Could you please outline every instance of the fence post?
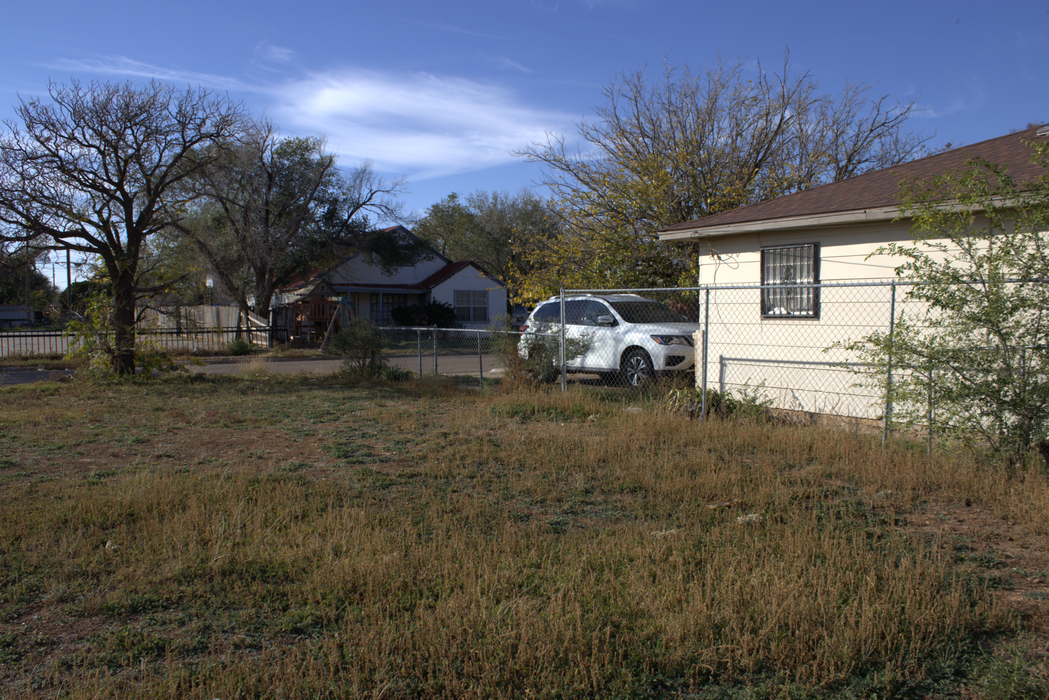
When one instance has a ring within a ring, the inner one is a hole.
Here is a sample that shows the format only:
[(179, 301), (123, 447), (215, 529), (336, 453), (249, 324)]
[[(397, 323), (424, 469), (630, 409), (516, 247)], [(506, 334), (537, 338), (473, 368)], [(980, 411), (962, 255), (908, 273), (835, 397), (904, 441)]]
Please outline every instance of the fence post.
[(566, 320), (565, 295), (564, 287), (560, 287), (560, 359), (561, 381), (561, 389), (563, 393), (567, 390), (566, 349), (565, 320)]
[(437, 329), (435, 328), (431, 330), (432, 335), (433, 355), (433, 370), (435, 375), (438, 374), (438, 366), (437, 343)]
[(705, 289), (705, 298), (703, 314), (702, 347), (701, 355), (703, 364), (702, 369), (702, 379), (701, 416), (701, 420), (706, 420), (707, 412), (708, 364), (708, 349), (710, 288)]
[(422, 356), (421, 345), (421, 329), (417, 329), (417, 348), (419, 368), (419, 377), (421, 378), (423, 374)]
[(882, 444), (884, 446), (887, 440), (890, 429), (893, 406), (892, 396), (893, 382), (893, 363), (894, 341), (895, 314), (896, 300), (896, 285), (894, 280), (891, 284), (891, 294), (889, 328), (889, 342), (887, 362), (886, 388), (884, 425), (883, 429)]
[(483, 390), (483, 362), (482, 353), (481, 336), (481, 332), (479, 329), (477, 332), (477, 345), (479, 368), (479, 385)]
[(933, 383), (934, 371), (931, 360), (927, 372), (927, 424), (928, 428), (927, 445), (927, 456), (931, 457), (933, 446), (934, 435), (933, 416)]

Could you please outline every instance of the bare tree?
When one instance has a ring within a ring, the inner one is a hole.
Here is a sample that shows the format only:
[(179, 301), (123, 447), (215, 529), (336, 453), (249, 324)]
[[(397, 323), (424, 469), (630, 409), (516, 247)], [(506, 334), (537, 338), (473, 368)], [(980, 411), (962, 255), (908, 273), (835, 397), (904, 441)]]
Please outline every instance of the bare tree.
[(564, 136), (555, 135), (516, 154), (546, 166), (541, 184), (552, 190), (554, 203), (569, 224), (563, 244), (550, 248), (552, 260), (536, 260), (538, 271), (556, 268), (559, 281), (569, 284), (617, 284), (597, 269), (628, 271), (632, 283), (681, 283), (691, 274), (693, 251), (658, 244), (654, 233), (661, 228), (901, 162), (916, 156), (929, 137), (907, 133), (903, 127), (915, 103), (893, 103), (886, 97), (872, 97), (872, 86), (852, 82), (838, 95), (822, 93), (810, 74), (794, 72), (786, 55), (779, 73), (767, 72), (760, 64), (752, 71), (745, 60), (719, 61), (703, 74), (667, 64), (660, 79), (650, 80), (644, 70), (622, 76), (604, 89), (605, 105), (596, 109), (596, 118), (576, 124), (584, 146), (577, 150), (569, 147)]
[(186, 191), (180, 185), (219, 156), (213, 144), (228, 142), (243, 123), (242, 106), (202, 89), (177, 90), (154, 80), (146, 85), (95, 83), (86, 86), (73, 80), (69, 85), (49, 84), (50, 103), (22, 98), (16, 108), (17, 119), (5, 121), (6, 132), (0, 135), (0, 238), (8, 240), (21, 236), (40, 249), (77, 251), (100, 259), (113, 294), (114, 351), (112, 368), (121, 375), (135, 372), (136, 299), (156, 289), (141, 286), (140, 257), (149, 238), (180, 223), (185, 213)]
[(185, 222), (181, 229), (196, 245), (210, 268), (245, 314), (253, 306), (259, 313), (267, 313), (275, 291), (297, 269), (305, 268), (348, 248), (376, 255), (381, 262), (394, 267), (415, 261), (412, 254), (371, 230), (372, 219), (397, 221), (400, 216), (400, 204), (395, 198), (405, 190), (402, 180), (384, 181), (365, 163), (345, 174), (336, 167), (335, 158), (325, 151), (320, 138), (280, 138), (272, 126), (264, 122), (194, 176), (194, 185), (200, 198), (194, 218)]

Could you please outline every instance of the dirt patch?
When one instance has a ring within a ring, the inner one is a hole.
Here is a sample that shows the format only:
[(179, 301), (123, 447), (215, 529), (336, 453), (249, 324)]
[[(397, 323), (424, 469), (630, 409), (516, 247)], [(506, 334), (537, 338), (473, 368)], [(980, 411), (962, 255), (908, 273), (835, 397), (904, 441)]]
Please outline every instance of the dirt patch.
[(33, 448), (13, 448), (0, 469), (0, 476), (18, 475), (39, 478), (67, 478), (143, 466), (159, 468), (187, 468), (221, 463), (240, 466), (250, 463), (264, 473), (291, 464), (326, 466), (332, 459), (321, 447), (321, 441), (304, 439), (274, 428), (258, 427), (243, 430), (215, 427), (188, 427), (139, 440), (131, 444), (105, 443), (81, 444), (46, 455)]
[(1049, 539), (1022, 525), (1000, 516), (976, 504), (935, 502), (926, 504), (918, 511), (898, 513), (901, 527), (905, 530), (922, 534), (960, 569), (967, 570), (984, 579), (994, 595), (998, 595), (1021, 616), (1027, 629), (1038, 638), (1042, 656), (1049, 659)]

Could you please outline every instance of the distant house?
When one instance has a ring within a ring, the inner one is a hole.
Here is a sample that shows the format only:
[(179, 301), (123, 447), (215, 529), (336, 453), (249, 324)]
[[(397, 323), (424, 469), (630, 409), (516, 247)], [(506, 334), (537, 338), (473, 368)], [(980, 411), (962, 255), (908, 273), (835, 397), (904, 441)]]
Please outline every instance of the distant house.
[(20, 305), (0, 305), (0, 327), (19, 327), (32, 325), (33, 315), (34, 317), (33, 306)]
[[(464, 328), (486, 328), (508, 312), (506, 289), (496, 278), (471, 261), (454, 262), (434, 251), (431, 258), (386, 274), (363, 255), (355, 253), (349, 255), (327, 270), (315, 272), (306, 281), (293, 280), (293, 284), (281, 292), (278, 298), (277, 324), (296, 337), (321, 337), (332, 323), (340, 326), (351, 318), (368, 318), (383, 326), (393, 325), (391, 313), (396, 307), (439, 302), (450, 304), (455, 309), (457, 325)], [(413, 235), (402, 226), (388, 229), (409, 237)]]
[[(968, 158), (981, 157), (995, 164), (1008, 165), (1008, 173), (1022, 183), (1047, 174), (1031, 160), (1030, 142), (1049, 138), (1049, 127), (1032, 128), (895, 166), (663, 229), (659, 233), (660, 241), (694, 241), (700, 244), (699, 285), (737, 285), (737, 291), (716, 291), (711, 304), (707, 372), (708, 386), (726, 388), (764, 383), (780, 406), (810, 411), (852, 414), (871, 412), (843, 393), (829, 395), (825, 388), (846, 381), (829, 375), (831, 365), (852, 359), (842, 352), (823, 352), (835, 342), (865, 335), (865, 330), (887, 328), (891, 305), (886, 290), (832, 289), (830, 283), (893, 280), (900, 259), (874, 252), (892, 242), (912, 242), (911, 221), (901, 217), (899, 206), (900, 182), (910, 178), (927, 178), (964, 167)], [(828, 284), (823, 289), (795, 285)]]

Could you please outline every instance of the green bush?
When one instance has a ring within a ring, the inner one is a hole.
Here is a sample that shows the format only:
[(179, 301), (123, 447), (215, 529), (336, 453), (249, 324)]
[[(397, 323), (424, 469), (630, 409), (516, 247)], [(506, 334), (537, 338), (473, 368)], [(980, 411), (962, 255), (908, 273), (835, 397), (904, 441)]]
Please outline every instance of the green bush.
[[(765, 396), (763, 384), (756, 387), (745, 386), (737, 392), (719, 392), (713, 389), (707, 389), (706, 416), (725, 419), (767, 421), (771, 418), (770, 408), (772, 401)], [(703, 415), (703, 407), (702, 403), (703, 393), (699, 388), (690, 387), (675, 389), (669, 392), (664, 400), (664, 405), (670, 412), (683, 413), (693, 418)]]
[(911, 217), (914, 243), (893, 243), (875, 252), (892, 254), (905, 261), (895, 270), (907, 283), (903, 297), (920, 310), (910, 311), (907, 303), (898, 308), (892, 332), (875, 332), (842, 347), (858, 353), (863, 371), (880, 384), (886, 399), (892, 399), (891, 421), (962, 442), (981, 455), (989, 447), (989, 455), (1010, 470), (1021, 468), (1035, 446), (1046, 456), (1049, 452), (1049, 318), (1049, 284), (1044, 283), (1049, 274), (1049, 143), (1032, 143), (1032, 160), (1048, 173), (1032, 182), (1019, 182), (1008, 174), (1007, 167), (976, 158), (967, 161), (964, 169), (901, 183), (901, 217)]
[(233, 356), (242, 356), (250, 354), (255, 350), (255, 345), (244, 339), (238, 337), (231, 341), (227, 346), (227, 353)]
[(358, 318), (350, 322), (346, 328), (330, 338), (324, 353), (342, 357), (344, 370), (350, 374), (366, 376), (379, 376), (386, 366), (382, 353), (386, 346), (386, 340), (382, 332), (370, 319)]
[[(539, 324), (534, 333), (523, 335), (508, 333), (501, 351), (505, 361), (509, 377), (514, 380), (523, 380), (534, 383), (547, 383), (555, 381), (560, 377), (560, 347), (561, 339), (556, 325)], [(591, 339), (566, 337), (565, 342), (565, 361), (570, 362), (587, 353), (591, 346)]]
[(413, 305), (394, 308), (391, 312), (392, 319), (401, 326), (421, 326), (443, 328), (451, 328), (456, 326), (456, 318), (454, 307), (447, 303), (433, 301), (424, 305)]
[[(102, 292), (86, 298), (84, 312), (74, 314), (74, 318), (67, 324), (63, 334), (68, 340), (67, 359), (77, 361), (80, 365), (76, 372), (76, 377), (94, 380), (109, 379), (117, 376), (114, 361), (118, 349), (115, 345), (115, 337), (112, 300)], [(150, 378), (155, 370), (162, 372), (185, 371), (184, 367), (175, 364), (168, 353), (155, 340), (134, 338), (137, 363), (141, 369), (140, 376)]]

